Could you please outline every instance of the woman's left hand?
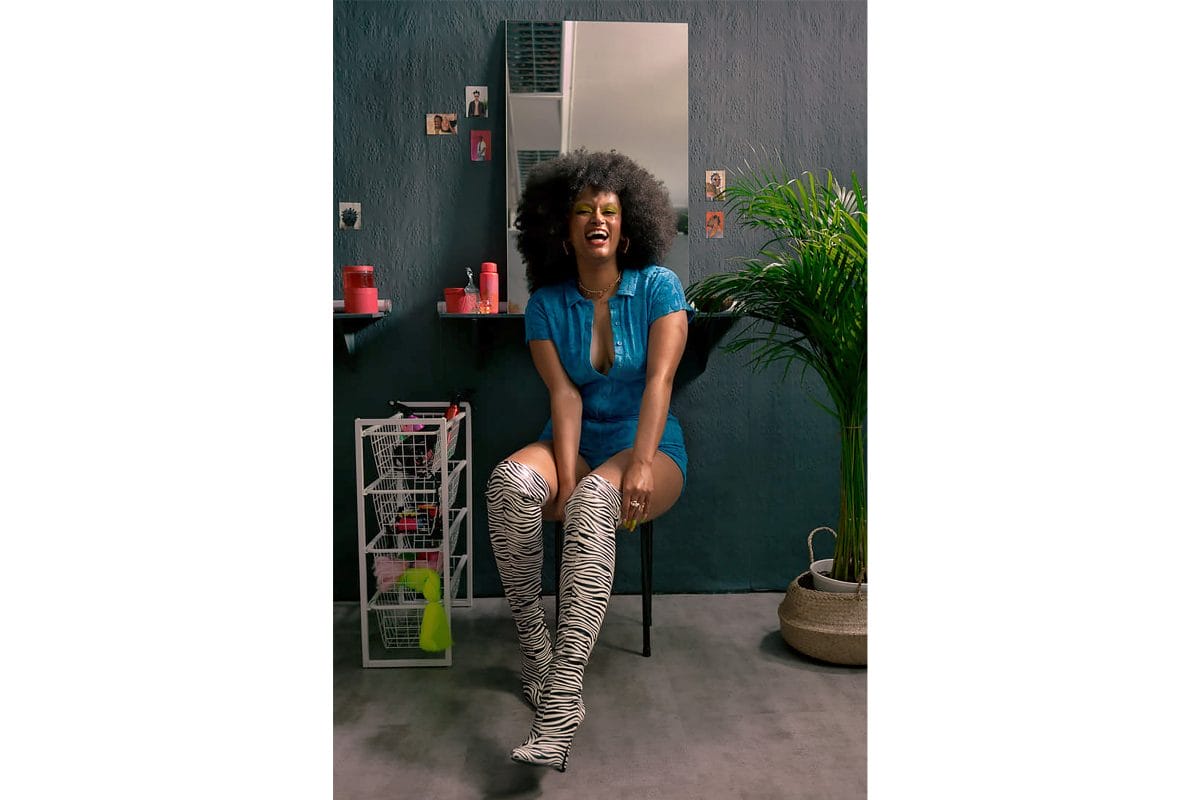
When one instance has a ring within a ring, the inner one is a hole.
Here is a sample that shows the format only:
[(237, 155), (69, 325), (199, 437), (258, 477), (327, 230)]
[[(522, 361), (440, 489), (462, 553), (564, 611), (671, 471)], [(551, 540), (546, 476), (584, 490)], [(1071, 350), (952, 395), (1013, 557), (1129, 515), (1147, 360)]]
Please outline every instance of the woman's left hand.
[(622, 501), (620, 522), (626, 529), (633, 530), (639, 522), (646, 520), (649, 516), (650, 498), (653, 492), (653, 474), (650, 464), (632, 461), (626, 468), (622, 477), (621, 493)]

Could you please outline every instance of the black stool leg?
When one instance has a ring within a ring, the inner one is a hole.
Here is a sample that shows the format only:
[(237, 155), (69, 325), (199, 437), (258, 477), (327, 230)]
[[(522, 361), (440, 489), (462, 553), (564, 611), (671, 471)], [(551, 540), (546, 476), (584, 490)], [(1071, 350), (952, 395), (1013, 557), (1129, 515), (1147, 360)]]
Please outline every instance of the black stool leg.
[(648, 575), (647, 582), (648, 598), (647, 605), (647, 624), (652, 626), (652, 589), (653, 567), (653, 521), (647, 523), (645, 532), (647, 561), (647, 571)]
[(653, 521), (642, 524), (640, 532), (641, 547), (642, 591), (643, 635), (643, 657), (650, 657), (651, 653), (650, 640), (650, 629), (652, 622), (652, 547)]

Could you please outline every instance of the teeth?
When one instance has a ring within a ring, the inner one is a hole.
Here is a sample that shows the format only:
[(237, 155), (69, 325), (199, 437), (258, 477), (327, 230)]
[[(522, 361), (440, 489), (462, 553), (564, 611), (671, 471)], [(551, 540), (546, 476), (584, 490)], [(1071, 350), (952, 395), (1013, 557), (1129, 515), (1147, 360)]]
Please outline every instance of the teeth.
[(588, 234), (586, 238), (589, 240), (606, 240), (608, 237), (606, 233), (602, 232), (594, 232)]

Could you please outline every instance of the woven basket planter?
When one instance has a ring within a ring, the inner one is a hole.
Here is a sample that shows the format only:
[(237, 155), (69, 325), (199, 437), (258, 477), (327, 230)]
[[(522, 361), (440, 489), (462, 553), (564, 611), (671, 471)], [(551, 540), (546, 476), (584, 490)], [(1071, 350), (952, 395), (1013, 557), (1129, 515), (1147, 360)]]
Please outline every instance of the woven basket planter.
[(781, 633), (786, 642), (801, 653), (820, 660), (837, 664), (863, 666), (867, 665), (867, 595), (863, 593), (834, 593), (814, 590), (811, 572), (806, 571), (791, 583), (778, 609)]

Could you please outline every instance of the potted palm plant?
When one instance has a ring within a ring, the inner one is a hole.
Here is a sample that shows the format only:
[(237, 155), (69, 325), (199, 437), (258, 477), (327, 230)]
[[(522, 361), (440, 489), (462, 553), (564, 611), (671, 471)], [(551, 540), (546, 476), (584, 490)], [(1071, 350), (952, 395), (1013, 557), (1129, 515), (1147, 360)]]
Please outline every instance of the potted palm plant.
[[(866, 604), (867, 548), (865, 438), (867, 367), (867, 202), (865, 193), (854, 174), (849, 187), (842, 186), (828, 171), (823, 182), (808, 171), (791, 178), (782, 167), (736, 172), (721, 197), (740, 225), (771, 234), (755, 257), (741, 259), (740, 270), (712, 275), (687, 288), (688, 298), (701, 310), (727, 310), (752, 322), (724, 349), (735, 352), (750, 348), (752, 366), (759, 370), (781, 360), (788, 369), (796, 361), (820, 375), (833, 407), (817, 402), (839, 420), (841, 457), (840, 507), (833, 562), (816, 562), (792, 583), (780, 608), (781, 631), (790, 645), (812, 656), (840, 663), (866, 663)], [(829, 634), (840, 626), (844, 636)], [(834, 595), (835, 587), (849, 592)]]

